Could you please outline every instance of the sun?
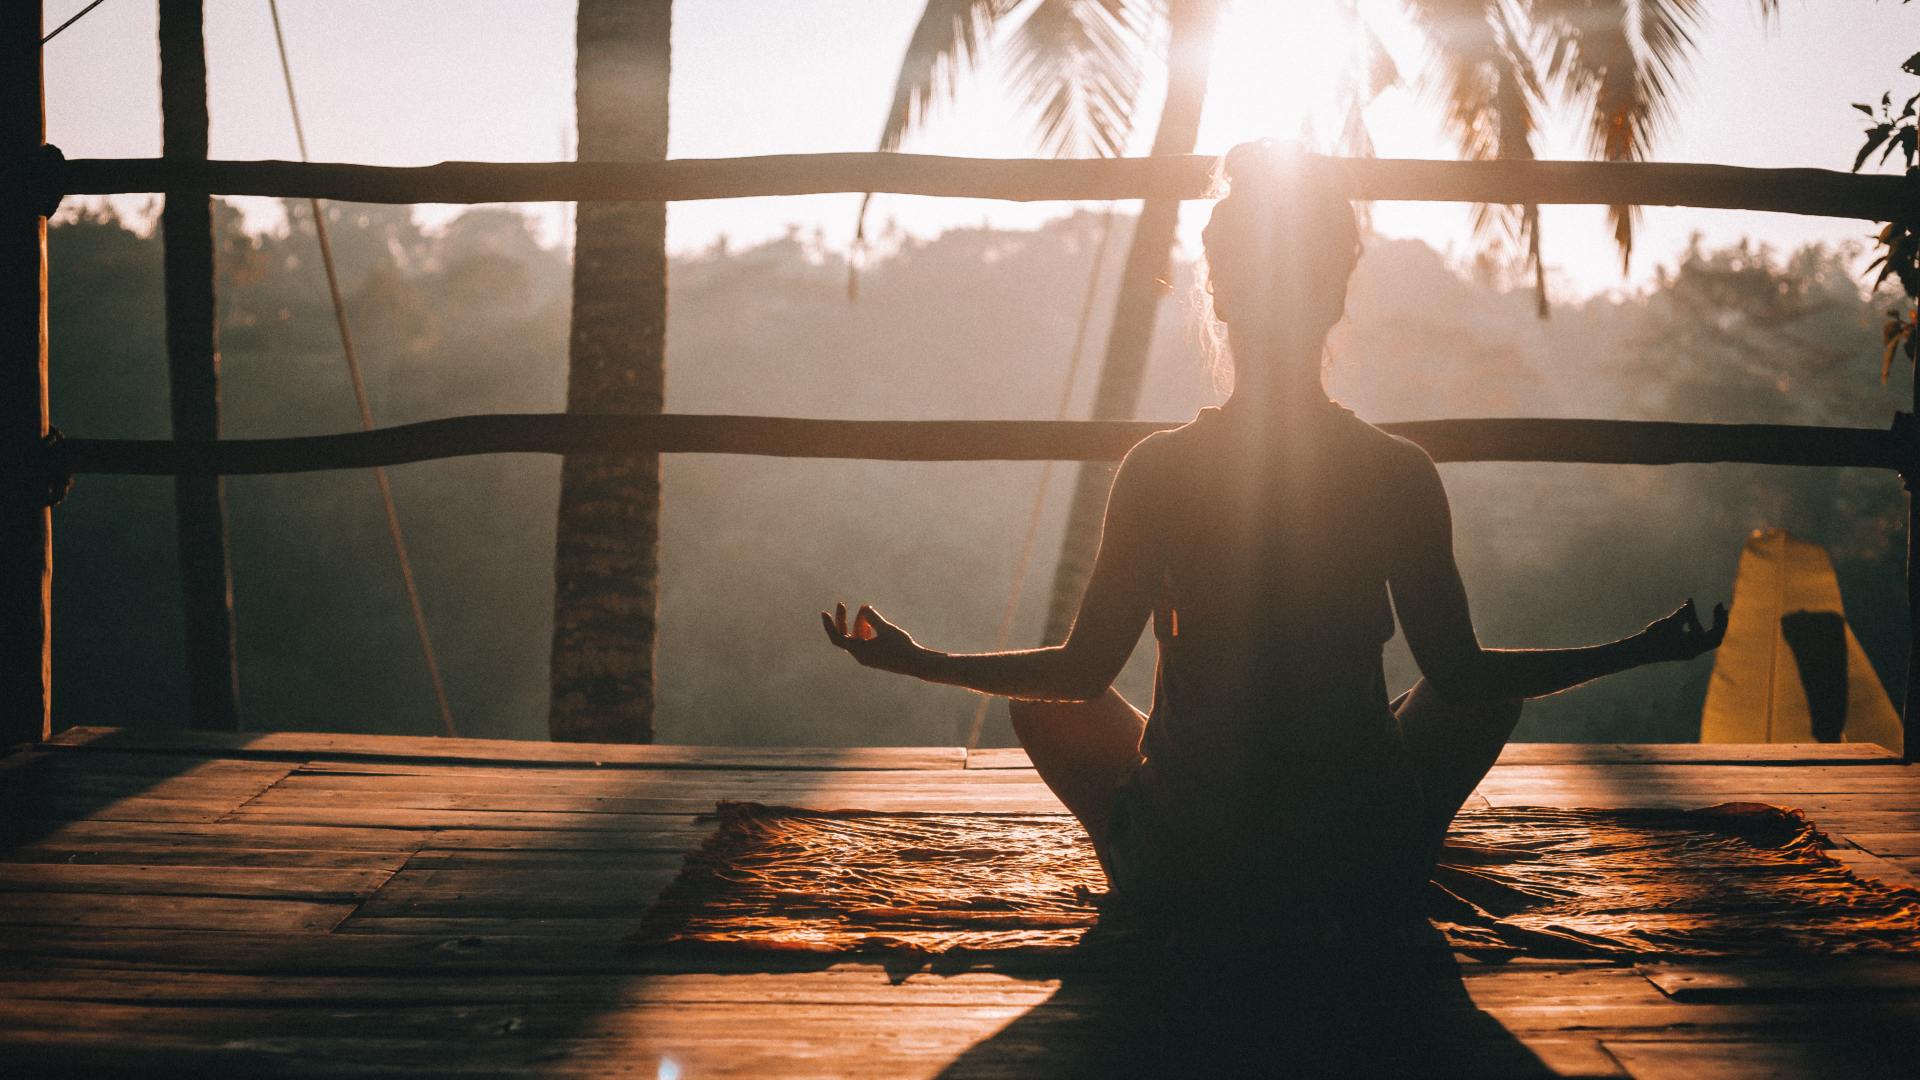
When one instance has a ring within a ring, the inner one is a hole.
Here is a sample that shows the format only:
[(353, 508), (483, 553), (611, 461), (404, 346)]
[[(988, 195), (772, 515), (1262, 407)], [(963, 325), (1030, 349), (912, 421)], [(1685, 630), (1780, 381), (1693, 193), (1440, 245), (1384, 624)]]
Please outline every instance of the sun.
[(1342, 0), (1308, 0), (1286, 4), (1243, 0), (1232, 5), (1219, 24), (1210, 82), (1205, 135), (1211, 151), (1253, 137), (1305, 138), (1315, 149), (1331, 152), (1336, 146), (1342, 123), (1342, 88), (1364, 75), (1365, 29)]

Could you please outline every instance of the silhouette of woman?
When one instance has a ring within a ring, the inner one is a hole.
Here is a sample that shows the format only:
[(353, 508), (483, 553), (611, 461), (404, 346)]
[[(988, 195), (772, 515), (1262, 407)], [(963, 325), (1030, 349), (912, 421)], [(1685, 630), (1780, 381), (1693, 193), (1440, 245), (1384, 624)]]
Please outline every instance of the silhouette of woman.
[[(1354, 212), (1322, 163), (1294, 147), (1265, 140), (1236, 147), (1222, 161), (1228, 191), (1203, 234), (1213, 314), (1226, 325), (1235, 378), (1230, 400), (1178, 429), (1152, 435), (1129, 452), (1112, 486), (1098, 558), (1070, 636), (1057, 648), (956, 655), (925, 649), (870, 607), (822, 615), (829, 639), (863, 665), (1010, 698), (1013, 727), (1041, 777), (1088, 831), (1116, 892), (1137, 910), (1190, 920), (1287, 923), (1333, 936), (1414, 911), (1446, 827), (1494, 762), (1520, 716), (1523, 701), (1651, 662), (1690, 659), (1718, 645), (1726, 629), (1724, 606), (1704, 630), (1691, 601), (1630, 638), (1582, 649), (1493, 650), (1478, 645), (1453, 554), (1449, 504), (1433, 462), (1416, 444), (1383, 433), (1328, 399), (1321, 381), (1326, 332), (1343, 316), (1347, 283), (1361, 251)], [(1145, 717), (1110, 687), (1151, 614), (1159, 651), (1152, 714)], [(1389, 702), (1381, 662), (1396, 616), (1424, 678), (1397, 701)]]

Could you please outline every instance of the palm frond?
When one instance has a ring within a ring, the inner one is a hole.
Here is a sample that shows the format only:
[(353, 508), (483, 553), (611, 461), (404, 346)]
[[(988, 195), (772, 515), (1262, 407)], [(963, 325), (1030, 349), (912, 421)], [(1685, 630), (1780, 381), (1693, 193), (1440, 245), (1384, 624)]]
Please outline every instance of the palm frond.
[(1039, 0), (1006, 42), (1009, 80), (1028, 106), (1037, 111), (1037, 132), (1042, 149), (1055, 156), (1121, 156), (1130, 136), (1146, 52), (1142, 32), (1148, 16), (1126, 0)]
[[(1471, 160), (1531, 160), (1535, 155), (1532, 140), (1537, 127), (1536, 112), (1543, 98), (1525, 27), (1517, 25), (1507, 0), (1405, 0), (1406, 8), (1425, 36), (1433, 57), (1421, 81), (1442, 105), (1443, 125), (1464, 158)], [(1475, 237), (1502, 242), (1509, 252), (1519, 252), (1534, 272), (1540, 313), (1546, 313), (1544, 269), (1541, 263), (1538, 207), (1479, 204), (1473, 208), (1472, 224)]]
[[(1548, 55), (1548, 79), (1564, 103), (1589, 114), (1588, 143), (1590, 156), (1607, 161), (1644, 161), (1663, 125), (1670, 120), (1682, 69), (1697, 48), (1693, 36), (1704, 16), (1702, 0), (1534, 0), (1529, 9), (1537, 39)], [(1638, 208), (1620, 205), (1608, 208), (1624, 273), (1629, 267)], [(1777, 3), (1765, 0), (1762, 11), (1777, 10)]]
[(1525, 159), (1533, 157), (1531, 138), (1536, 126), (1534, 111), (1541, 98), (1539, 83), (1523, 37), (1514, 30), (1502, 0), (1407, 0), (1406, 6), (1431, 48), (1433, 60), (1422, 80), (1442, 105), (1444, 128), (1468, 160)]
[(935, 98), (952, 95), (961, 71), (975, 66), (996, 22), (1019, 4), (1019, 0), (929, 0), (911, 37), (897, 79), (893, 100), (885, 121), (879, 145), (882, 151), (897, 150), (907, 133), (922, 121)]
[(1364, 110), (1385, 90), (1402, 82), (1398, 65), (1370, 26), (1360, 17), (1355, 0), (1343, 0), (1342, 13), (1351, 28), (1361, 35), (1362, 41), (1353, 66), (1343, 78), (1338, 97), (1345, 114), (1341, 134), (1334, 149), (1337, 154), (1350, 157), (1374, 157), (1375, 149), (1364, 120)]

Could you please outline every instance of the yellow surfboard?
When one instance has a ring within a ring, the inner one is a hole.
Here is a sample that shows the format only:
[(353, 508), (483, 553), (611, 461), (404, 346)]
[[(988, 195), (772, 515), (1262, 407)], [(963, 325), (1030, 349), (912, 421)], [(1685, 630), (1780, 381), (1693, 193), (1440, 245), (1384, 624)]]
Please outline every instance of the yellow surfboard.
[(1754, 531), (1745, 545), (1739, 565), (1727, 635), (1717, 654), (1702, 717), (1701, 743), (1765, 743), (1868, 742), (1902, 753), (1902, 724), (1879, 679), (1845, 619), (1841, 596), (1830, 558), (1821, 546), (1791, 537), (1784, 529)]

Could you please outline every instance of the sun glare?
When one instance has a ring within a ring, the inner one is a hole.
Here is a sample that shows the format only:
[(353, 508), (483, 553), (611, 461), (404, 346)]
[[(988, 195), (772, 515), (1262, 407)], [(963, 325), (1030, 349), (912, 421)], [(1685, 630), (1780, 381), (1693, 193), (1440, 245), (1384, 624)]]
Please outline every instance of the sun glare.
[(1316, 148), (1328, 152), (1336, 148), (1342, 123), (1341, 89), (1352, 80), (1364, 78), (1363, 32), (1339, 0), (1309, 0), (1303, 3), (1279, 4), (1243, 1), (1232, 5), (1219, 26), (1208, 104), (1207, 142), (1206, 150), (1216, 150), (1251, 137), (1303, 138)]

